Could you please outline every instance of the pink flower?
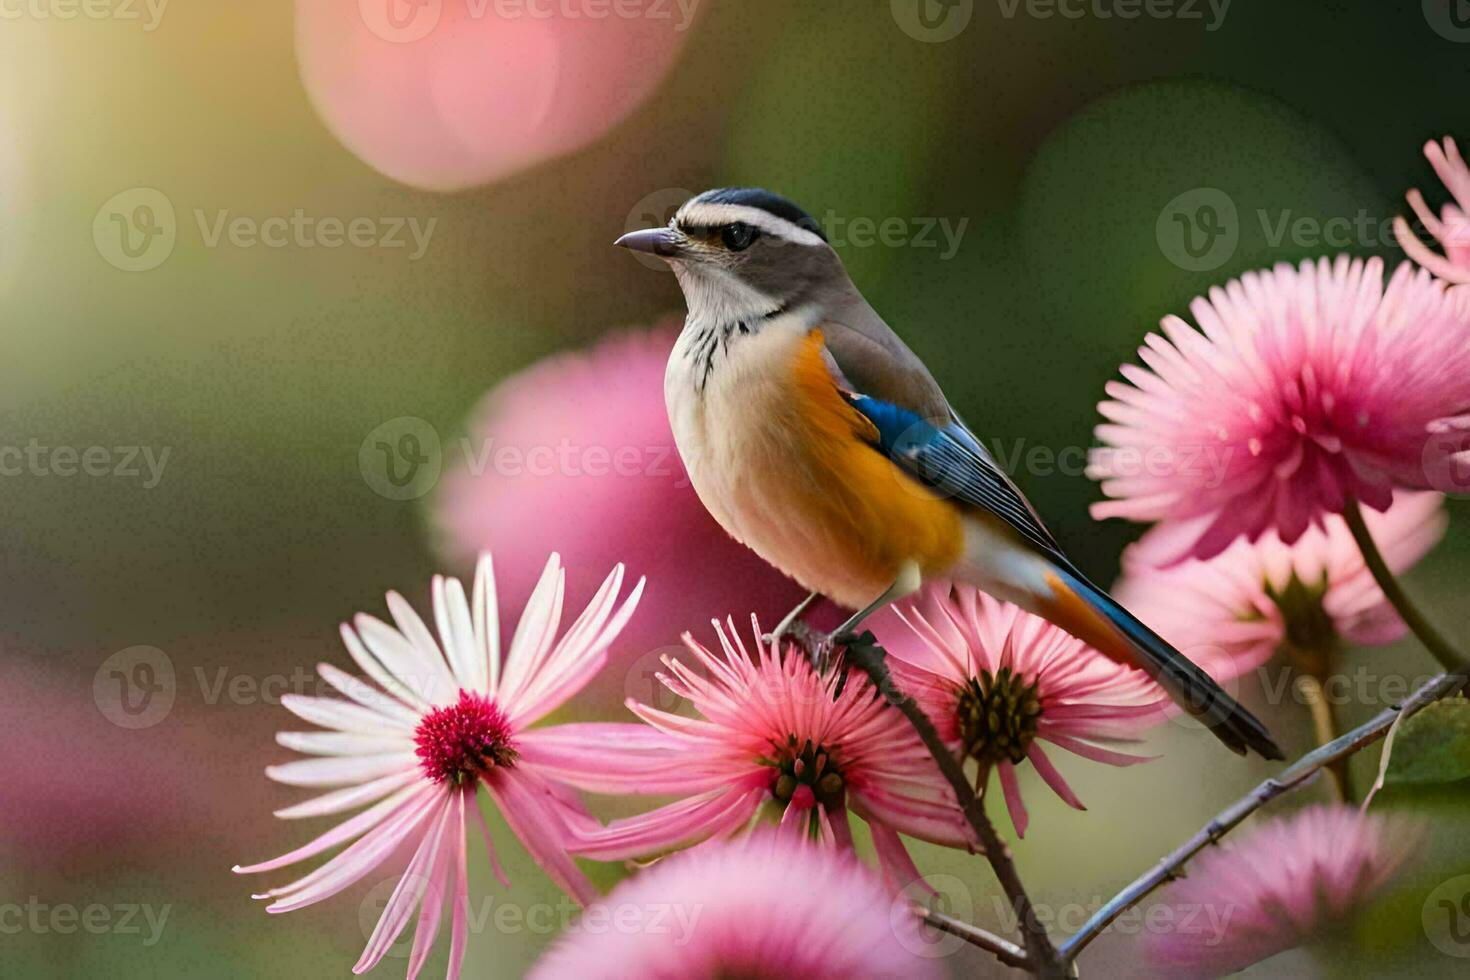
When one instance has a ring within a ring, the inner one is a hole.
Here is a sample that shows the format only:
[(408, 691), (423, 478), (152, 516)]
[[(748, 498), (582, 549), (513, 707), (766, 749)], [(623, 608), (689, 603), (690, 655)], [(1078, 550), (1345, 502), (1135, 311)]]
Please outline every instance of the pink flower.
[(1440, 217), (1436, 218), (1417, 189), (1410, 189), (1406, 197), (1419, 222), (1443, 246), (1445, 255), (1441, 256), (1422, 243), (1403, 217), (1395, 217), (1394, 230), (1398, 242), (1410, 258), (1440, 278), (1459, 284), (1470, 283), (1470, 219), (1465, 211), (1470, 205), (1470, 169), (1461, 156), (1453, 138), (1445, 136), (1442, 146), (1431, 140), (1424, 145), (1424, 154), (1454, 199), (1454, 203), (1445, 203)]
[(731, 843), (712, 843), (661, 861), (622, 884), (603, 903), (587, 908), (580, 923), (544, 956), (528, 975), (533, 980), (640, 978), (666, 980), (701, 977), (728, 977), (850, 980), (866, 977), (908, 977), (924, 980), (941, 976), (936, 960), (920, 955), (928, 946), (916, 917), (884, 891), (883, 885), (850, 854), (811, 846), (788, 835), (764, 831)]
[[(663, 374), (676, 329), (614, 335), (591, 350), (553, 356), (493, 389), (471, 416), (469, 457), (485, 462), (478, 475), (464, 459), (446, 473), (434, 508), (440, 549), (451, 562), (462, 563), (492, 546), (498, 555), (528, 554), (550, 545), (567, 557), (574, 590), (594, 588), (596, 580), (584, 571), (626, 561), (648, 574), (649, 584), (638, 619), (620, 644), (629, 653), (588, 690), (582, 702), (619, 712), (628, 695), (646, 696), (646, 690), (629, 686), (658, 668), (656, 650), (672, 650), (688, 624), (726, 615), (734, 608), (754, 609), (767, 621), (776, 621), (802, 598), (801, 589), (727, 534), (708, 513), (692, 488), (676, 449), (663, 400)], [(540, 569), (529, 563), (500, 561), (501, 594), (513, 609), (527, 597)], [(633, 656), (648, 653), (648, 670), (629, 670)]]
[(432, 190), (453, 190), (498, 179), (596, 141), (647, 100), (671, 68), (683, 46), (693, 15), (670, 3), (664, 16), (620, 16), (606, 5), (600, 17), (556, 3), (507, 3), (469, 0), (298, 0), (296, 11), (297, 55), (305, 88), (329, 128), (354, 153), (390, 178)]
[(482, 784), (514, 832), (555, 882), (581, 903), (598, 894), (564, 850), (574, 830), (595, 823), (570, 792), (537, 766), (531, 757), (540, 739), (555, 736), (556, 728), (532, 730), (528, 727), (572, 697), (605, 662), (607, 650), (635, 608), (642, 583), (618, 606), (624, 570), (618, 565), (571, 627), (558, 640), (566, 578), (553, 554), (502, 661), (493, 571), (488, 554), (480, 559), (470, 600), (457, 579), (433, 579), (433, 607), (438, 640), (403, 598), (390, 592), (387, 601), (396, 628), (363, 613), (341, 631), (350, 656), (377, 686), (321, 663), (318, 674), (348, 700), (287, 695), (281, 703), (299, 717), (328, 731), (280, 732), (279, 744), (314, 757), (266, 769), (271, 779), (290, 785), (334, 788), (323, 795), (277, 812), (283, 818), (314, 817), (368, 807), (309, 843), (274, 860), (235, 869), (239, 874), (271, 871), (316, 856), (340, 844), (355, 841), (307, 876), (256, 897), (274, 899), (267, 911), (286, 912), (319, 902), (358, 882), (402, 846), (414, 852), (354, 970), (362, 973), (375, 965), (420, 908), (408, 972), (410, 978), (420, 970), (437, 934), (447, 892), (452, 890), (450, 976), (458, 975), (467, 936), (466, 811), (478, 820), (497, 876), (506, 885), (474, 794)]
[[(1307, 941), (1327, 924), (1347, 919), (1378, 893), (1411, 854), (1419, 841), (1419, 825), (1403, 819), (1364, 814), (1355, 807), (1335, 805), (1307, 808), (1291, 816), (1272, 820), (1196, 859), (1185, 878), (1170, 885), (1161, 897), (1179, 913), (1170, 921), (1202, 923), (1198, 928), (1150, 934), (1145, 941), (1145, 953), (1171, 976), (1216, 976), (1232, 973)], [(1209, 911), (1211, 915), (1185, 915), (1190, 911)]]
[(629, 700), (628, 707), (650, 725), (568, 725), (558, 730), (556, 755), (529, 755), (558, 779), (592, 792), (677, 795), (684, 799), (583, 835), (573, 851), (600, 860), (617, 860), (649, 855), (708, 838), (726, 836), (751, 824), (763, 804), (773, 805), (785, 830), (846, 848), (851, 846), (848, 809), (867, 820), (886, 876), (896, 889), (919, 878), (896, 832), (948, 846), (968, 846), (971, 838), (947, 783), (907, 721), (881, 700), (865, 677), (853, 672), (840, 688), (838, 674), (819, 675), (793, 646), (783, 654), (758, 642), (756, 656), (750, 656), (731, 623), (728, 630), (715, 623), (723, 653), (712, 653), (685, 634), (692, 664), (668, 658), (659, 680), (673, 695), (689, 700), (700, 716), (692, 718)]
[(968, 587), (929, 587), (922, 606), (893, 612), (910, 630), (883, 630), (878, 636), (889, 652), (891, 669), (901, 689), (911, 695), (933, 721), (941, 738), (967, 759), (975, 760), (983, 777), (996, 770), (1016, 833), (1023, 837), (1028, 821), (1015, 770), (1028, 760), (1039, 775), (1068, 805), (1085, 810), (1039, 743), (1045, 742), (1091, 760), (1121, 766), (1148, 760), (1099, 744), (1124, 741), (1162, 716), (1169, 699), (1142, 671), (1119, 665), (1044, 620)]
[(1340, 257), (1333, 263), (1325, 259), (1248, 274), (1190, 304), (1199, 330), (1171, 315), (1139, 351), (1146, 367), (1123, 366), (1126, 382), (1111, 382), (1099, 411), (1111, 421), (1098, 427), (1097, 436), (1109, 446), (1095, 451), (1089, 470), (1112, 500), (1094, 505), (1094, 515), (1148, 521), (1200, 519), (1194, 539), (1180, 541), (1180, 556), (1214, 557), (1241, 535), (1254, 540), (1273, 528), (1287, 545), (1354, 498), (1376, 511), (1387, 509), (1394, 488), (1425, 489), (1436, 486), (1456, 455), (1470, 447), (1470, 326), (1463, 308), (1434, 278), (1403, 263), (1384, 288), (1381, 261)]
[[(1289, 644), (1318, 657), (1341, 640), (1357, 645), (1380, 645), (1398, 640), (1407, 630), (1377, 586), (1342, 518), (1333, 514), (1289, 546), (1271, 531), (1253, 543), (1239, 538), (1213, 559), (1173, 562), (1179, 536), (1189, 537), (1193, 530), (1183, 525), (1160, 525), (1123, 552), (1124, 575), (1114, 590), (1114, 596), (1219, 681), (1228, 681), (1260, 666)], [(1447, 524), (1440, 493), (1399, 493), (1386, 513), (1367, 512), (1364, 518), (1392, 571), (1402, 573), (1424, 556), (1442, 537)]]

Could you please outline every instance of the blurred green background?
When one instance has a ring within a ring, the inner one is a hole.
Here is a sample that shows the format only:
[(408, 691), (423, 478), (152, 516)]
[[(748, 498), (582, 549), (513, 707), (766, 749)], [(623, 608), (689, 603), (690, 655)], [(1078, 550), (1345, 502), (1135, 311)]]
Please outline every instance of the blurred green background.
[[(609, 247), (639, 202), (668, 189), (757, 183), (848, 229), (833, 235), (859, 286), (930, 364), (961, 411), (983, 433), (1019, 450), (1088, 446), (1103, 386), (1153, 325), (1209, 286), (1253, 267), (1345, 250), (1400, 258), (1381, 233), (1412, 185), (1444, 199), (1420, 149), (1426, 138), (1470, 133), (1470, 46), (1427, 5), (1238, 0), (1220, 18), (1201, 2), (1198, 19), (1034, 16), (1038, 8), (980, 1), (958, 37), (934, 43), (904, 31), (897, 0), (704, 0), (679, 64), (643, 109), (591, 146), (483, 189), (438, 195), (395, 184), (349, 154), (319, 121), (297, 77), (290, 3), (175, 2), (151, 33), (127, 22), (18, 15), (0, 20), (0, 443), (168, 450), (162, 478), (0, 477), (0, 691), (0, 903), (138, 905), (171, 911), (154, 943), (149, 930), (0, 929), (0, 975), (345, 975), (361, 947), (360, 889), (311, 910), (269, 920), (228, 867), (284, 851), (316, 830), (269, 817), (296, 794), (263, 779), (285, 711), (248, 688), (340, 656), (335, 624), (397, 587), (418, 600), (436, 567), (421, 503), (385, 500), (362, 477), (358, 446), (384, 420), (415, 415), (452, 434), (487, 387), (538, 358), (682, 308), (674, 280)], [(1040, 902), (1057, 908), (1102, 899), (1271, 770), (1235, 759), (1195, 732), (1169, 725), (1149, 742), (1164, 758), (1130, 770), (1062, 763), (1090, 812), (1074, 813), (1028, 782), (1034, 824), (1017, 857)], [(1431, 856), (1349, 936), (1271, 961), (1258, 975), (1463, 976), (1465, 962), (1433, 949), (1419, 924), (1424, 894), (1470, 866), (1464, 795), (1445, 793)], [(209, 247), (192, 223), (194, 210), (285, 216), (300, 208), (317, 215), (399, 215), (437, 221), (427, 252)], [(138, 186), (160, 190), (180, 213), (177, 247), (159, 268), (133, 274), (108, 263), (93, 240), (93, 219), (113, 196)], [(1022, 470), (1016, 476), (1087, 571), (1110, 581), (1119, 550), (1139, 529), (1088, 519), (1097, 488), (1079, 473)], [(139, 731), (112, 726), (93, 703), (93, 679), (109, 655), (141, 644), (165, 650), (181, 680), (168, 717)], [(1452, 532), (1408, 582), (1448, 630), (1470, 637), (1470, 509), (1452, 501)], [(1200, 259), (1184, 254), (1165, 212), (1196, 207), (1203, 189), (1222, 192), (1235, 211), (1233, 246)], [(466, 975), (518, 976), (550, 937), (531, 928), (473, 935)], [(989, 874), (979, 862), (920, 848), (920, 867), (959, 878), (982, 923), (999, 926)], [(1409, 643), (1348, 658), (1379, 679), (1424, 677), (1432, 662)], [(518, 904), (559, 901), (497, 823)], [(1269, 705), (1249, 686), (1243, 694), (1291, 744), (1303, 746), (1311, 729), (1296, 703)], [(1134, 936), (1108, 934), (1082, 961), (1085, 975), (1129, 971)], [(1284, 217), (1355, 224), (1342, 248), (1276, 229)], [(901, 220), (899, 236), (866, 244), (851, 222)], [(245, 677), (245, 695), (214, 697), (198, 678)], [(1001, 974), (993, 962), (959, 955), (955, 973)], [(929, 224), (960, 232), (930, 248), (913, 239)], [(473, 893), (505, 897), (475, 860)], [(1383, 704), (1349, 707), (1358, 721)]]

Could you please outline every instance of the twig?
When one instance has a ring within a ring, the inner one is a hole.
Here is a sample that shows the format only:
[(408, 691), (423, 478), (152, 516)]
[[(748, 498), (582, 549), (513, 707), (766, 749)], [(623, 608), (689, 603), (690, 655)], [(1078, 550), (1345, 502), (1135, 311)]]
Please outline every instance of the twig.
[[(1316, 742), (1319, 746), (1328, 744), (1338, 736), (1337, 714), (1318, 677), (1308, 674), (1298, 676), (1297, 686), (1305, 700), (1313, 721)], [(1337, 797), (1340, 802), (1352, 802), (1354, 797), (1349, 758), (1345, 757), (1331, 762), (1327, 767), (1333, 778)]]
[(913, 699), (896, 687), (886, 664), (886, 653), (869, 631), (846, 646), (845, 661), (864, 671), (880, 694), (906, 717), (934, 758), (941, 772), (952, 787), (966, 820), (975, 832), (984, 853), (1013, 908), (1024, 938), (1024, 953), (1020, 963), (1012, 963), (1043, 977), (1066, 977), (1066, 967), (1045, 928), (1034, 914), (1032, 904), (1016, 869), (1008, 847), (995, 830), (984, 810), (983, 800), (971, 787), (961, 764), (940, 738), (931, 721)]
[(1464, 671), (1470, 664), (1470, 660), (1430, 623), (1408, 596), (1382, 556), (1364, 520), (1360, 505), (1356, 500), (1349, 499), (1343, 513), (1346, 522), (1370, 572), (1387, 599), (1405, 623), (1447, 671)]
[(1121, 891), (1088, 920), (1080, 930), (1060, 945), (1060, 952), (1064, 963), (1071, 963), (1080, 952), (1117, 918), (1167, 881), (1178, 877), (1181, 867), (1197, 853), (1220, 838), (1272, 799), (1301, 785), (1329, 764), (1348, 757), (1383, 737), (1398, 718), (1410, 716), (1430, 703), (1455, 693), (1470, 682), (1470, 673), (1461, 671), (1438, 676), (1421, 687), (1403, 702), (1385, 709), (1368, 722), (1305, 755), (1278, 775), (1263, 782), (1250, 793), (1222, 811), (1200, 831)]
[(977, 947), (991, 953), (1004, 964), (1017, 968), (1030, 969), (1030, 963), (1023, 948), (982, 928), (950, 917), (933, 909), (917, 904), (913, 908), (915, 913), (924, 923), (937, 930), (956, 936)]

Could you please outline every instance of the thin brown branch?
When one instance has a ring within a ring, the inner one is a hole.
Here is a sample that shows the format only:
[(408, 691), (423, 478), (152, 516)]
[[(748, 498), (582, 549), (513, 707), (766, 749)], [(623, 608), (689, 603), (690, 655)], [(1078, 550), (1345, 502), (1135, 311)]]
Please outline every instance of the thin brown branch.
[(1429, 704), (1459, 691), (1470, 681), (1470, 673), (1460, 671), (1438, 676), (1421, 687), (1402, 703), (1389, 707), (1364, 724), (1305, 755), (1278, 775), (1263, 782), (1250, 793), (1222, 811), (1201, 830), (1121, 891), (1088, 920), (1079, 931), (1060, 945), (1063, 962), (1070, 964), (1082, 950), (1121, 915), (1166, 882), (1177, 877), (1182, 866), (1200, 851), (1219, 839), (1272, 799), (1305, 783), (1324, 768), (1357, 752), (1382, 738), (1400, 717), (1408, 717)]
[(980, 927), (955, 919), (937, 911), (920, 905), (914, 905), (914, 912), (924, 923), (937, 930), (957, 937), (992, 954), (1005, 965), (1030, 970), (1030, 961), (1021, 947)]
[(953, 790), (962, 810), (1015, 913), (1024, 938), (1024, 955), (1022, 962), (1014, 964), (1043, 977), (1061, 977), (1066, 975), (1066, 968), (1047, 932), (1034, 913), (1031, 901), (1021, 881), (1008, 847), (998, 834), (985, 812), (983, 798), (975, 793), (966, 777), (961, 763), (943, 742), (933, 724), (913, 699), (896, 687), (886, 663), (886, 653), (870, 633), (865, 633), (846, 647), (845, 661), (862, 670), (887, 702), (904, 714), (923, 742)]

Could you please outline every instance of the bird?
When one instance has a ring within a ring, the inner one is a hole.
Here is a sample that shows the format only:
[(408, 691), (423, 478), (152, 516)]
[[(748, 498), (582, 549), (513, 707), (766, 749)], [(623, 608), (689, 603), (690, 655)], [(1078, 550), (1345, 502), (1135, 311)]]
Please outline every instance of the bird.
[(1141, 669), (1237, 754), (1284, 758), (1266, 728), (1197, 666), (1086, 577), (1070, 559), (1021, 490), (952, 407), (929, 369), (863, 297), (818, 223), (795, 203), (767, 190), (746, 187), (709, 190), (682, 203), (666, 226), (629, 232), (616, 240), (618, 246), (659, 257), (671, 267), (688, 307), (686, 319), (668, 360), (663, 391), (675, 442), (697, 496), (722, 528), (811, 593), (775, 629), (779, 637), (821, 596), (856, 612), (832, 635), (847, 640), (872, 612), (915, 593), (931, 580), (969, 585), (1044, 618), (1116, 661)]

